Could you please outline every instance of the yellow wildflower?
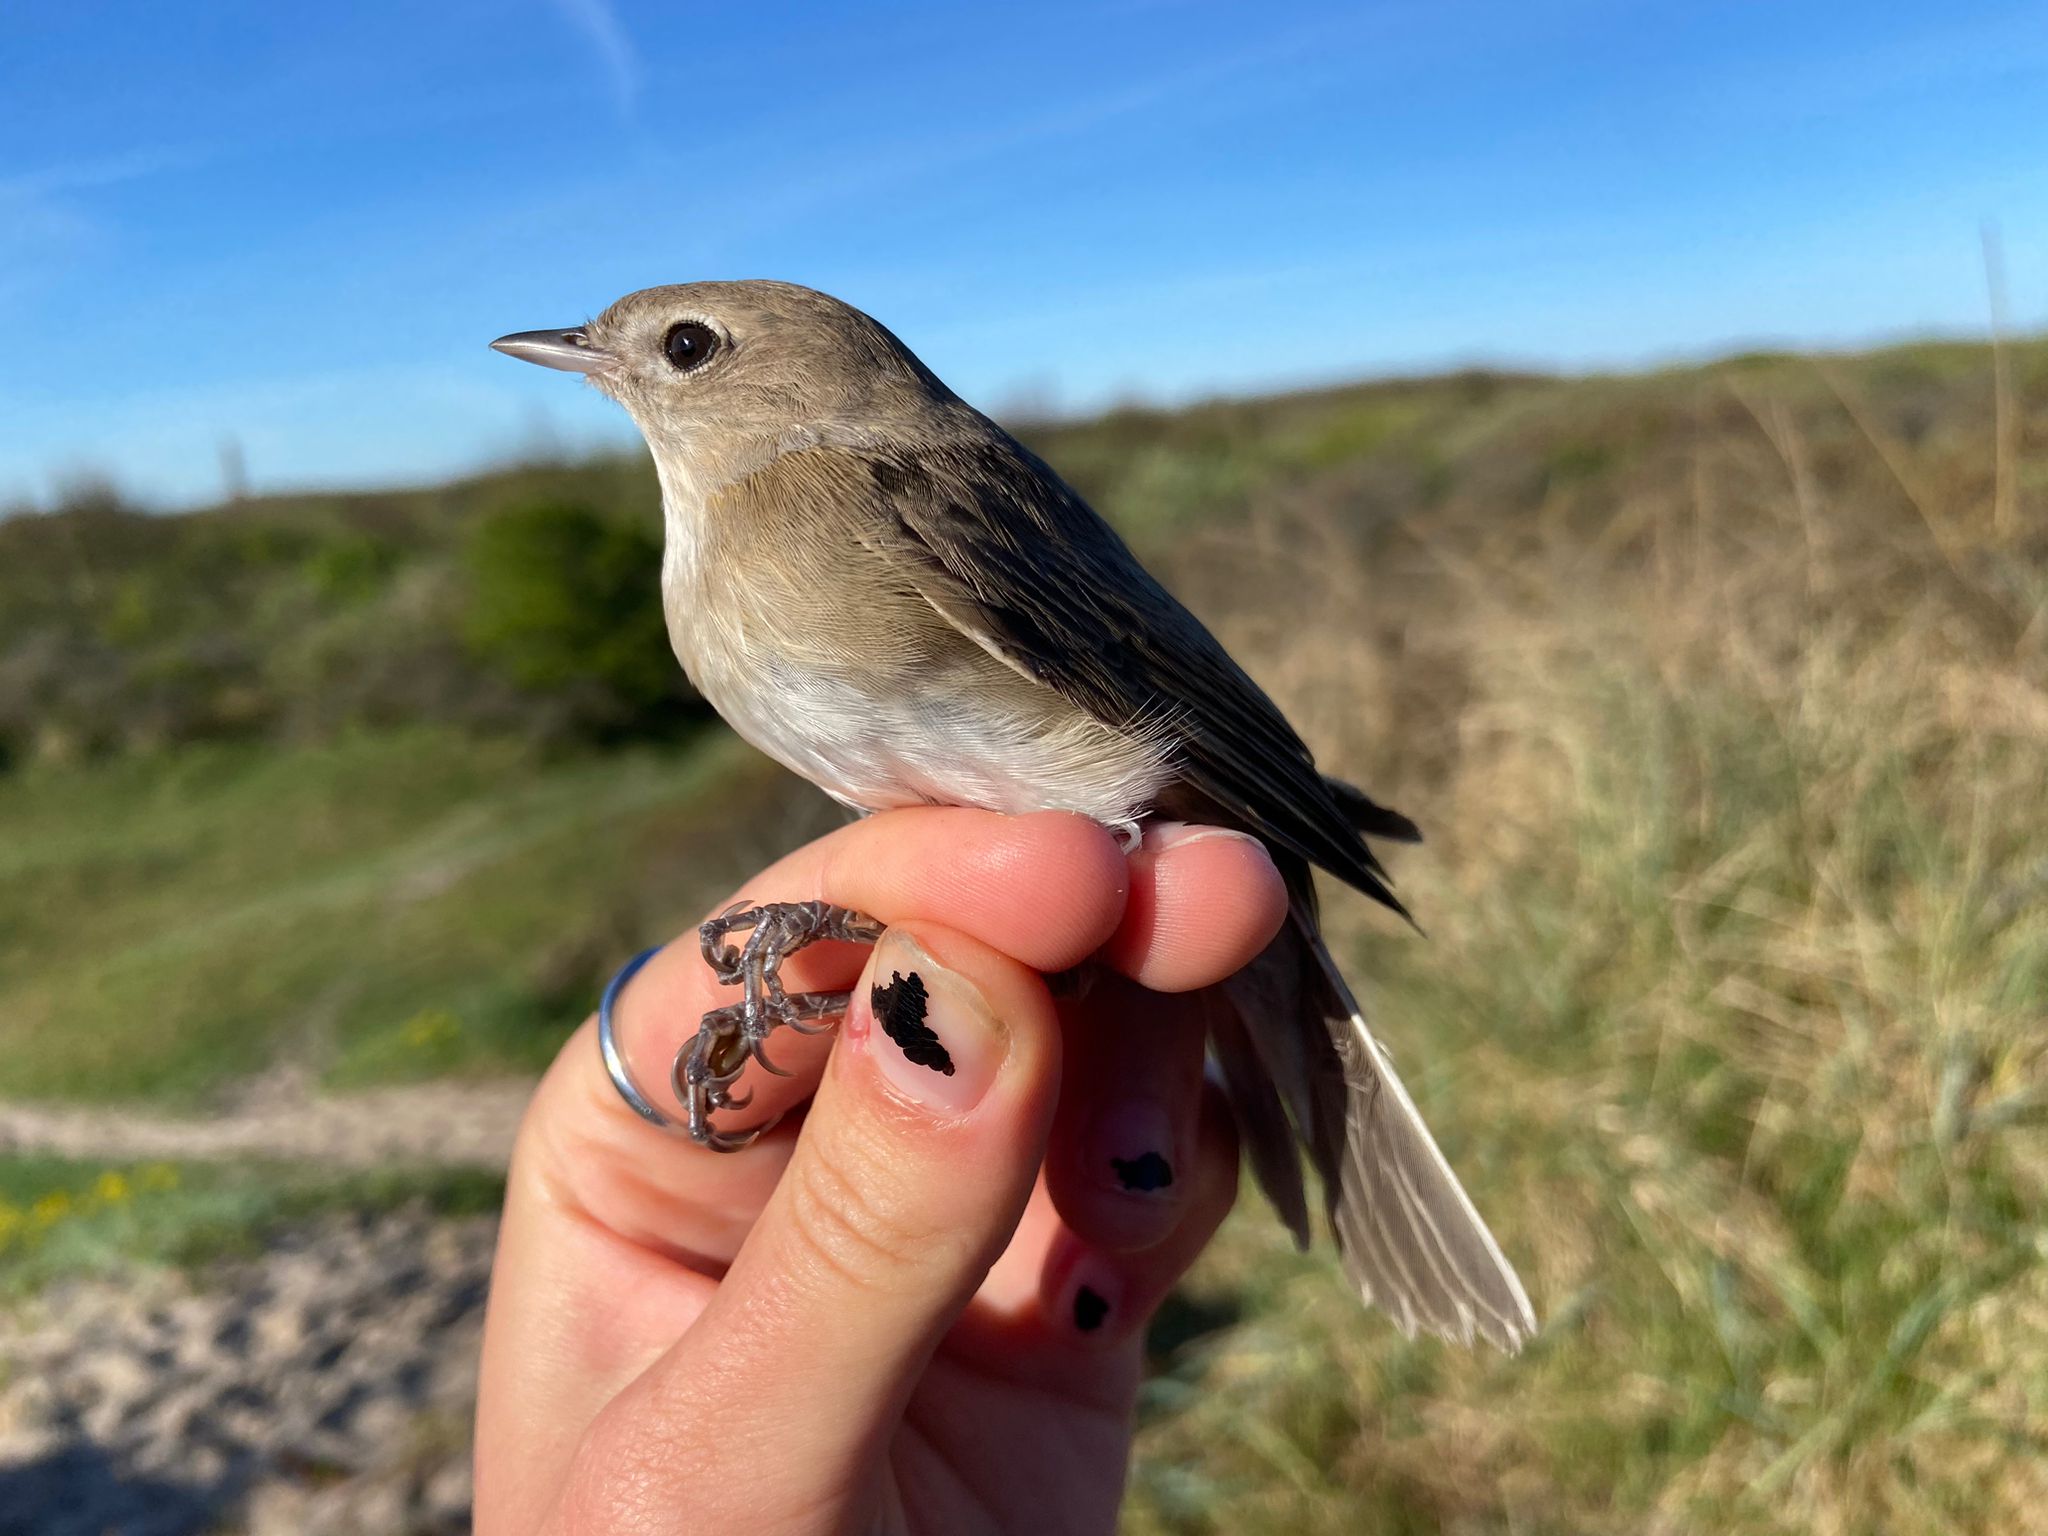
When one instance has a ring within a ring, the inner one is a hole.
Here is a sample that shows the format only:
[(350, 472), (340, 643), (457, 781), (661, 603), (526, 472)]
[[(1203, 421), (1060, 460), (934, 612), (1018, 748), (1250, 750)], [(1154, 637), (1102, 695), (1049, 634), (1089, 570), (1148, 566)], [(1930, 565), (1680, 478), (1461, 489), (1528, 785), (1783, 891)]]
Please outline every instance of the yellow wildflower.
[(101, 1174), (95, 1182), (93, 1193), (100, 1202), (109, 1205), (121, 1205), (132, 1197), (132, 1188), (127, 1178), (117, 1170), (107, 1170)]
[(403, 1027), (403, 1038), (406, 1045), (414, 1049), (424, 1049), (455, 1037), (460, 1032), (460, 1024), (453, 1014), (444, 1009), (427, 1009), (413, 1016)]
[(39, 1229), (53, 1225), (70, 1213), (73, 1207), (72, 1197), (68, 1191), (54, 1190), (41, 1196), (33, 1204), (30, 1210), (31, 1225)]

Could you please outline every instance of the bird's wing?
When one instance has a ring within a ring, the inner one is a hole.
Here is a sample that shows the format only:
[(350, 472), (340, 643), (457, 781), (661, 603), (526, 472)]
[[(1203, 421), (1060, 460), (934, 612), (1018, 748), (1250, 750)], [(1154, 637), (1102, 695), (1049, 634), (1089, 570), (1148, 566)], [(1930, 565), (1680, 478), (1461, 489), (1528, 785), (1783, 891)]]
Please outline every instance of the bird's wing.
[[(1341, 1074), (1342, 1110), (1332, 1105), (1318, 1123), (1342, 1135), (1341, 1153), (1311, 1141), (1311, 1154), (1324, 1178), (1329, 1209), (1347, 1273), (1367, 1301), (1383, 1305), (1411, 1337), (1418, 1329), (1468, 1344), (1476, 1333), (1512, 1355), (1537, 1331), (1536, 1318), (1523, 1285), (1439, 1147), (1319, 935), (1313, 916), (1297, 905), (1292, 924), (1322, 974)], [(1338, 1083), (1325, 1073), (1317, 1083), (1334, 1097)]]
[(1149, 575), (1117, 534), (1023, 445), (992, 431), (909, 458), (871, 449), (866, 461), (884, 512), (864, 535), (940, 614), (986, 649), (1108, 724), (1158, 731), (1172, 744), (1172, 765), (1189, 784), (1252, 829), (1400, 912), (1380, 864), (1358, 833), (1359, 810), (1318, 773), (1308, 750), (1275, 706), (1198, 620)]
[(1319, 1170), (1350, 1275), (1409, 1331), (1421, 1328), (1466, 1341), (1479, 1332), (1512, 1351), (1535, 1327), (1520, 1284), (1442, 1156), (1318, 938), (1307, 859), (1400, 911), (1360, 833), (1414, 840), (1413, 823), (1317, 772), (1308, 750), (1270, 701), (1202, 625), (1146, 573), (1118, 536), (1027, 449), (995, 434), (906, 460), (875, 453), (868, 466), (884, 510), (867, 533), (892, 581), (902, 572), (931, 606), (982, 647), (1109, 724), (1168, 728), (1175, 768), (1195, 791), (1293, 856), (1278, 858), (1294, 896), (1292, 927), (1226, 987), (1210, 1033), (1260, 1179), (1298, 1238), (1307, 1235), (1307, 1205), (1288, 1122)]

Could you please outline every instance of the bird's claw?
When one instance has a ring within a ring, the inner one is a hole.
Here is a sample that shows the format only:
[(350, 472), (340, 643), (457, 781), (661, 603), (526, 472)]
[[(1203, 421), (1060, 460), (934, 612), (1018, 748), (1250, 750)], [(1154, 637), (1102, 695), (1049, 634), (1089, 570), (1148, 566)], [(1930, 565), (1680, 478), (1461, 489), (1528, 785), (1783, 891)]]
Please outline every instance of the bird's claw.
[[(706, 1013), (697, 1034), (679, 1050), (671, 1071), (673, 1089), (687, 1112), (687, 1132), (697, 1143), (717, 1151), (739, 1151), (775, 1125), (773, 1119), (742, 1131), (724, 1131), (710, 1124), (714, 1111), (743, 1109), (753, 1100), (751, 1091), (735, 1098), (731, 1090), (750, 1061), (774, 1076), (792, 1076), (765, 1055), (765, 1040), (774, 1029), (785, 1025), (804, 1035), (824, 1033), (845, 1013), (849, 993), (787, 995), (778, 974), (786, 957), (821, 939), (873, 944), (881, 935), (883, 926), (855, 912), (824, 902), (753, 904), (742, 901), (700, 927), (702, 956), (722, 985), (743, 987), (742, 999)], [(728, 936), (747, 932), (744, 945), (734, 946)]]

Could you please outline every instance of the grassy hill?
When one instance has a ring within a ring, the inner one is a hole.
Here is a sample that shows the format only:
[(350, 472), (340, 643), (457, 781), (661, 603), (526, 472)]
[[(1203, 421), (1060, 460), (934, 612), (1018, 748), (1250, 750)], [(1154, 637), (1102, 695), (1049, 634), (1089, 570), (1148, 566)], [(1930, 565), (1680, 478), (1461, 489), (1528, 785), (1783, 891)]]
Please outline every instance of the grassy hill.
[[(1030, 432), (1285, 703), (1324, 761), (1415, 816), (1431, 839), (1393, 864), (1428, 942), (1333, 902), (1336, 930), (1419, 1097), (1550, 1323), (1520, 1362), (1408, 1343), (1357, 1316), (1322, 1255), (1292, 1255), (1260, 1211), (1238, 1217), (1162, 1327), (1128, 1526), (1133, 1532), (2018, 1530), (2048, 1506), (2048, 1285), (2041, 1262), (2048, 1183), (2048, 343), (2008, 351), (1941, 344), (1829, 359), (1755, 357), (1640, 377), (1561, 379), (1473, 374), (1112, 416)], [(645, 935), (674, 932), (746, 867), (831, 817), (691, 712), (669, 674), (640, 668), (654, 575), (652, 476), (628, 462), (517, 469), (429, 492), (271, 499), (168, 520), (93, 504), (0, 525), (0, 1092), (202, 1098), (226, 1076), (294, 1058), (340, 1081), (533, 1065), (587, 1007), (596, 979)]]

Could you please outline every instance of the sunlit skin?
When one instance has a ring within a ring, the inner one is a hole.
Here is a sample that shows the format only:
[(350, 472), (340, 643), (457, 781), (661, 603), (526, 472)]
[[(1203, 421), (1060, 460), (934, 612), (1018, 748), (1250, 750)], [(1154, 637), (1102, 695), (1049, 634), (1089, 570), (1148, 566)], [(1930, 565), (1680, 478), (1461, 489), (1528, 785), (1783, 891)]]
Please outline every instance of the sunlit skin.
[[(736, 893), (760, 901), (822, 898), (876, 915), (978, 989), (1011, 1038), (994, 1084), (973, 1110), (946, 1120), (906, 1101), (878, 1073), (865, 950), (820, 944), (789, 961), (791, 990), (855, 988), (855, 1007), (837, 1038), (776, 1038), (787, 1080), (749, 1075), (763, 1113), (813, 1102), (743, 1154), (717, 1156), (635, 1118), (605, 1076), (588, 1023), (566, 1045), (532, 1101), (513, 1160), (487, 1323), (477, 1438), (477, 1529), (481, 1532), (976, 1532), (1102, 1532), (1115, 1526), (1146, 1321), (1207, 1241), (1235, 1198), (1237, 1150), (1227, 1111), (1202, 1077), (1204, 989), (1232, 974), (1271, 939), (1286, 915), (1283, 882), (1255, 840), (1157, 827), (1128, 858), (1108, 832), (1079, 816), (932, 808), (892, 812), (848, 826), (786, 857)], [(636, 1076), (655, 1084), (704, 1011), (725, 999), (687, 936), (652, 961), (622, 998), (617, 1017)], [(1098, 1095), (1149, 1096), (1167, 1108), (1179, 1177), (1144, 1201), (1084, 1178), (1076, 1149)], [(1092, 1332), (1075, 1325), (1075, 1274), (1099, 1275), (1115, 1304)], [(1057, 998), (1043, 978), (1079, 967), (1096, 979)]]

